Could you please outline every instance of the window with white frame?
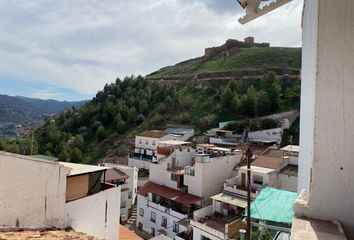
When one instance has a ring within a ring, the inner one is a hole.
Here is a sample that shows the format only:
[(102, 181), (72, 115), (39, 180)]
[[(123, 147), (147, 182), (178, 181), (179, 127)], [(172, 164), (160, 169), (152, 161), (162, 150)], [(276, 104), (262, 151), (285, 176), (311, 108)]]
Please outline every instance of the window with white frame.
[(177, 181), (177, 175), (173, 173), (171, 173), (171, 180), (173, 181)]
[(164, 216), (162, 216), (161, 222), (161, 226), (166, 227), (167, 227), (167, 218)]
[(175, 220), (173, 223), (173, 232), (178, 233), (179, 233), (179, 225)]
[(156, 213), (155, 212), (151, 212), (151, 214), (150, 218), (151, 222), (156, 223)]
[(141, 208), (139, 210), (139, 215), (143, 217), (144, 217), (144, 210), (145, 209)]

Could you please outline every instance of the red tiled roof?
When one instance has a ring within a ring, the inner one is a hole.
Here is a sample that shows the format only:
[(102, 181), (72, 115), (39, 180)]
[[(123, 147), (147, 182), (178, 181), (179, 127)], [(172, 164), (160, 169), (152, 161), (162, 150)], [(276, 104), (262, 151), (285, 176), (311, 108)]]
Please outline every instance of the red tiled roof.
[(141, 238), (133, 232), (131, 231), (127, 228), (122, 225), (120, 225), (119, 230), (119, 240), (142, 240), (142, 238)]
[(284, 165), (286, 161), (281, 158), (270, 157), (264, 156), (258, 156), (251, 164), (252, 166), (256, 166), (265, 168), (274, 169), (278, 169), (282, 167)]
[(146, 197), (147, 196), (149, 192), (155, 194), (159, 196), (179, 203), (188, 205), (189, 204), (193, 204), (203, 199), (199, 197), (191, 194), (181, 192), (175, 189), (162, 185), (151, 182), (147, 182), (147, 183), (143, 185), (141, 189), (138, 191), (138, 195), (139, 194)]

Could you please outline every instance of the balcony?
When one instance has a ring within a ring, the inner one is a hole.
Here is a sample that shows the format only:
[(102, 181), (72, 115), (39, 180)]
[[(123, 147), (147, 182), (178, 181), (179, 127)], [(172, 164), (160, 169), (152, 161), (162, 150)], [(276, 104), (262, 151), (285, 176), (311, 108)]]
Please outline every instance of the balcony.
[(193, 220), (191, 220), (191, 225), (215, 236), (221, 239), (229, 238), (233, 238), (238, 235), (239, 231), (242, 227), (241, 214), (237, 214), (229, 213), (226, 216), (218, 212), (212, 212), (212, 206), (208, 206), (208, 207), (195, 211), (195, 215)]
[(136, 153), (134, 152), (129, 154), (129, 158), (131, 158), (144, 161), (151, 162), (153, 158), (153, 156), (144, 154)]

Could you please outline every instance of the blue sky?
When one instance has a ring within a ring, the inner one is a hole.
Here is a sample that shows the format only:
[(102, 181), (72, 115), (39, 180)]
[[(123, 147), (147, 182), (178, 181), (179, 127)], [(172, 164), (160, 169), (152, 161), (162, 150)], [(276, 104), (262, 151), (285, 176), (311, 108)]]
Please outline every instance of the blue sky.
[(1, 0), (0, 5), (0, 94), (17, 95), (46, 99), (71, 100), (89, 99), (107, 83), (113, 82), (118, 77), (123, 78), (127, 75), (145, 75), (167, 65), (171, 65), (184, 60), (202, 55), (205, 47), (221, 45), (228, 38), (242, 39), (247, 36), (254, 36), (256, 41), (269, 42), (274, 46), (301, 46), (301, 22), (302, 0), (296, 0), (246, 25), (240, 25), (236, 20), (243, 12), (234, 0), (82, 0), (55, 1), (51, 0)]

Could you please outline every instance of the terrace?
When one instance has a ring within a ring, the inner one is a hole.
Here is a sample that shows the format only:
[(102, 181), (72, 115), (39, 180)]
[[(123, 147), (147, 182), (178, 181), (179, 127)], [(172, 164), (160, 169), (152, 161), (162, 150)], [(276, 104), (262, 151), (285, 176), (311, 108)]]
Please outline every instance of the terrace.
[(211, 233), (215, 236), (219, 237), (221, 239), (230, 238), (234, 238), (238, 233), (242, 226), (242, 221), (241, 217), (243, 212), (241, 211), (232, 210), (231, 205), (225, 204), (231, 207), (227, 211), (223, 211), (223, 213), (214, 210), (212, 205), (206, 207), (198, 210), (194, 212), (194, 219), (191, 220), (191, 225), (206, 232)]

